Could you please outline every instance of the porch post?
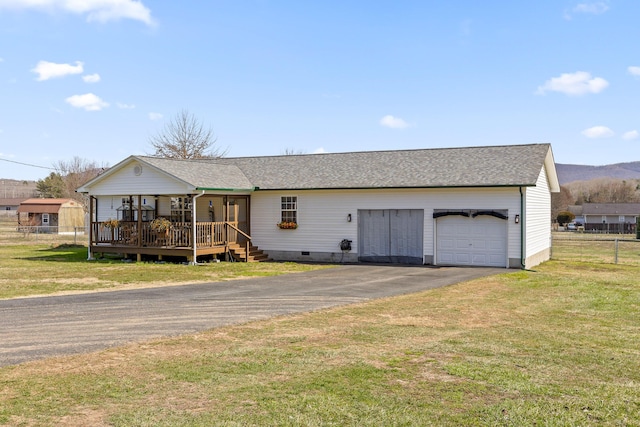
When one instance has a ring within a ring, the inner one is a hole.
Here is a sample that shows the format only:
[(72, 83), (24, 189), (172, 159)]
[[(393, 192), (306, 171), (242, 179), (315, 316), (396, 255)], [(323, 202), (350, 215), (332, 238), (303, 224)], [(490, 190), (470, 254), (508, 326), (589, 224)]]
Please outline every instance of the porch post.
[(130, 221), (133, 221), (133, 196), (131, 195), (129, 195), (129, 215)]
[(205, 193), (204, 189), (201, 194), (196, 195), (192, 197), (192, 236), (193, 258), (193, 265), (197, 264), (197, 234), (196, 223), (197, 225), (196, 216), (197, 211), (196, 206), (196, 202), (197, 198), (203, 196)]
[(93, 196), (89, 196), (89, 212), (88, 223), (89, 221), (88, 228), (88, 260), (92, 260), (92, 256), (91, 247), (93, 240), (93, 208), (94, 198)]
[(136, 240), (136, 244), (139, 248), (141, 246), (141, 242), (142, 220), (142, 197), (139, 193), (138, 198), (138, 214), (137, 227)]

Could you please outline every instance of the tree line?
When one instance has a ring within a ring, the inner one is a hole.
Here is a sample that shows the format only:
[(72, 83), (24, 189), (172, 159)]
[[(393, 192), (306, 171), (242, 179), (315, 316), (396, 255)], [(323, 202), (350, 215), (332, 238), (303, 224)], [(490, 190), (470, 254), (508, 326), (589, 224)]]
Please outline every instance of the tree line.
[(565, 214), (570, 205), (581, 205), (585, 203), (640, 203), (640, 180), (635, 179), (625, 180), (610, 178), (598, 178), (593, 180), (583, 181), (577, 181), (560, 186), (560, 193), (552, 193), (551, 198), (552, 218), (557, 221), (560, 214), (565, 219)]

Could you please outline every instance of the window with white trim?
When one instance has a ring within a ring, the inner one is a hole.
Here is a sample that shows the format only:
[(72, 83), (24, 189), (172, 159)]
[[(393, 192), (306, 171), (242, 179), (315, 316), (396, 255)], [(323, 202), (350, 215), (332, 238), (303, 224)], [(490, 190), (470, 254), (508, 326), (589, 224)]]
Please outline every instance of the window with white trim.
[(292, 222), (297, 224), (297, 196), (281, 196), (281, 222)]

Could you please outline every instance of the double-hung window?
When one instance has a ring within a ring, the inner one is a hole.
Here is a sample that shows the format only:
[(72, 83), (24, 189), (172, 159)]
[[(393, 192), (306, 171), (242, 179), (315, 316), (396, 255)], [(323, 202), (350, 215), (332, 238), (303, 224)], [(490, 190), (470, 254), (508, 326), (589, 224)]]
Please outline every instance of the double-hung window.
[(297, 224), (297, 196), (281, 196), (281, 221), (284, 223), (292, 222)]

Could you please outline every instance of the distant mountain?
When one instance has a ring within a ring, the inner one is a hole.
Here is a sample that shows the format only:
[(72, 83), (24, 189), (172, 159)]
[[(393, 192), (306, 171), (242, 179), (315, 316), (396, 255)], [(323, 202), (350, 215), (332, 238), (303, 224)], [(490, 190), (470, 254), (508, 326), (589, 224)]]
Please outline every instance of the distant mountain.
[(640, 179), (640, 161), (623, 163), (600, 166), (573, 165), (569, 164), (556, 164), (556, 169), (558, 174), (558, 178), (561, 185), (576, 181), (584, 181), (599, 178), (632, 179)]

